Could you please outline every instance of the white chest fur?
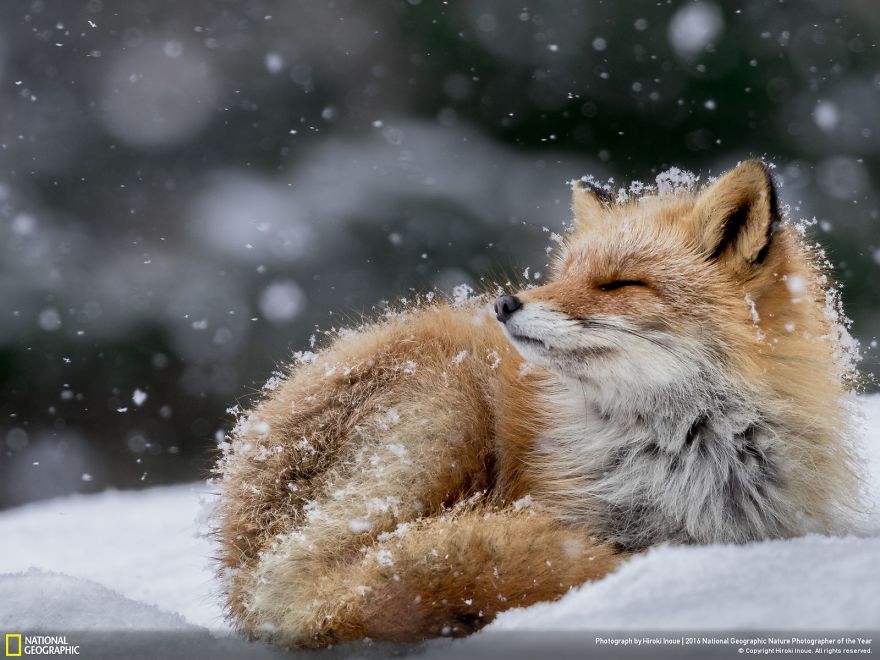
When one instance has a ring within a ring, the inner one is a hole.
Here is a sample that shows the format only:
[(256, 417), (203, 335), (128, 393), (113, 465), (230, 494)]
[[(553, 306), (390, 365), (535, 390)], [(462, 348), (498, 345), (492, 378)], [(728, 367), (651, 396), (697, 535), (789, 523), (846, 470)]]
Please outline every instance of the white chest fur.
[(577, 380), (562, 380), (546, 394), (552, 431), (538, 440), (534, 460), (542, 490), (535, 498), (560, 518), (587, 525), (596, 535), (627, 548), (639, 548), (662, 542), (738, 542), (797, 533), (799, 515), (787, 498), (780, 456), (776, 450), (779, 431), (764, 419), (756, 408), (736, 399), (731, 391), (708, 393), (698, 382), (657, 395), (650, 405), (628, 401), (617, 393), (615, 400)]

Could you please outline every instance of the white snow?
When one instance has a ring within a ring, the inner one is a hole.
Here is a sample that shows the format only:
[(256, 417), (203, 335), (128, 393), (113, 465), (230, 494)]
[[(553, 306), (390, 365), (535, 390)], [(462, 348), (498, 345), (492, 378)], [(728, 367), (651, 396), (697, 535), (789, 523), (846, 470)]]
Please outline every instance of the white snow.
[(788, 276), (783, 276), (788, 289), (793, 295), (798, 296), (806, 291), (806, 282), (803, 277), (796, 275), (790, 275)]
[(52, 332), (60, 328), (62, 324), (62, 319), (57, 309), (53, 307), (47, 307), (39, 313), (38, 322), (40, 328), (48, 332)]
[(305, 304), (305, 295), (300, 286), (291, 280), (283, 280), (270, 283), (261, 293), (258, 305), (263, 316), (272, 323), (279, 324), (290, 322), (300, 314)]
[(491, 627), (497, 630), (545, 630), (549, 629), (618, 630), (709, 629), (713, 630), (798, 629), (872, 629), (880, 619), (880, 573), (873, 569), (880, 554), (880, 538), (834, 538), (811, 536), (785, 541), (758, 543), (742, 547), (729, 545), (704, 548), (693, 546), (670, 546), (655, 548), (627, 563), (606, 579), (582, 587), (558, 601), (502, 613)]
[(833, 132), (839, 123), (840, 119), (840, 113), (836, 104), (832, 101), (818, 101), (815, 106), (813, 112), (813, 117), (816, 124), (821, 130), (827, 133)]
[(465, 283), (463, 283), (453, 287), (452, 294), (452, 301), (454, 306), (462, 306), (468, 301), (474, 292), (473, 288)]
[[(0, 621), (15, 622), (16, 627), (47, 630), (186, 630), (204, 643), (240, 644), (242, 650), (254, 645), (235, 638), (222, 614), (211, 557), (212, 541), (201, 535), (209, 496), (205, 485), (189, 485), (66, 497), (0, 512)], [(875, 628), (880, 620), (880, 573), (876, 569), (880, 541), (880, 394), (860, 400), (865, 414), (863, 440), (870, 506), (859, 526), (859, 536), (836, 537), (808, 536), (796, 539), (735, 546), (661, 546), (631, 560), (606, 578), (574, 590), (559, 601), (504, 613), (483, 632), (453, 645), (479, 645), (495, 632), (514, 630), (619, 630), (822, 629), (853, 630)], [(376, 501), (376, 507), (382, 511), (395, 508), (396, 502)]]
[(274, 74), (280, 73), (284, 66), (284, 59), (279, 53), (270, 52), (265, 55), (264, 62), (266, 68), (269, 73)]
[(146, 401), (148, 397), (147, 393), (139, 388), (136, 388), (133, 393), (132, 400), (135, 405), (139, 407), (143, 405)]
[[(77, 495), (24, 506), (0, 513), (0, 536), (4, 550), (0, 554), (0, 574), (23, 572), (32, 567), (98, 583), (124, 597), (176, 613), (192, 624), (213, 628), (226, 628), (219, 602), (213, 591), (214, 570), (209, 559), (213, 551), (210, 540), (198, 534), (203, 508), (200, 499), (207, 497), (207, 487), (188, 485), (119, 492), (109, 491), (95, 495)], [(0, 585), (11, 577), (3, 576)]]
[(212, 61), (202, 49), (190, 41), (163, 41), (149, 38), (137, 48), (125, 49), (118, 58), (113, 58), (105, 72), (98, 101), (104, 111), (99, 116), (108, 132), (116, 139), (125, 144), (137, 147), (172, 145), (188, 142), (211, 121), (213, 104), (221, 90)]
[(721, 33), (724, 27), (724, 20), (721, 10), (717, 5), (707, 2), (694, 2), (682, 6), (673, 16), (668, 27), (668, 39), (674, 50), (683, 57), (691, 57), (705, 50)]
[(58, 573), (33, 569), (6, 576), (0, 581), (0, 621), (14, 622), (16, 629), (27, 630), (51, 629), (84, 631), (89, 630), (111, 631), (132, 630), (151, 630), (156, 631), (185, 630), (193, 628), (179, 614), (161, 610), (154, 606), (127, 598), (95, 582)]

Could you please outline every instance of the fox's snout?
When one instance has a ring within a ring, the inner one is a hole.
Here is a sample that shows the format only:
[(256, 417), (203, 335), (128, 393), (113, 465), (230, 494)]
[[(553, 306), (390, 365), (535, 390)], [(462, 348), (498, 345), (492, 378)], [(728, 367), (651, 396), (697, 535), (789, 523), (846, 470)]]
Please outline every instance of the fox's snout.
[(496, 299), (494, 307), (497, 320), (502, 323), (506, 323), (511, 318), (515, 312), (523, 307), (522, 301), (517, 297), (513, 295), (502, 295)]

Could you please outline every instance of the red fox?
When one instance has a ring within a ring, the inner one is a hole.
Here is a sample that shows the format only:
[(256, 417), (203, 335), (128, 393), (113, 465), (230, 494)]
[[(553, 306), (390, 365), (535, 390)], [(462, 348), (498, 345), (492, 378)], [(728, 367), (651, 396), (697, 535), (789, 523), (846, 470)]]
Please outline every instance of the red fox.
[(316, 647), (363, 638), (404, 641), (471, 633), (503, 610), (557, 598), (571, 588), (606, 575), (628, 557), (654, 544), (737, 542), (837, 530), (858, 489), (851, 446), (849, 389), (855, 373), (840, 357), (842, 331), (827, 309), (835, 296), (816, 249), (807, 246), (795, 225), (781, 220), (772, 174), (764, 163), (748, 160), (709, 185), (660, 194), (612, 194), (587, 179), (573, 183), (574, 226), (560, 242), (548, 283), (496, 298), (419, 305), (339, 336), (320, 352), (301, 357), (252, 410), (241, 416), (215, 468), (221, 496), (216, 519), (228, 612), (248, 635), (290, 646)]

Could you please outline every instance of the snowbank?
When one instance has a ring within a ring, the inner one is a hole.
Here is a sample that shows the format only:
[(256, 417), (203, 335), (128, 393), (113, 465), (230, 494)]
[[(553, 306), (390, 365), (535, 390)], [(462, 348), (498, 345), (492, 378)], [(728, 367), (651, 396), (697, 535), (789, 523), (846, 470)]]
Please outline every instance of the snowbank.
[(751, 544), (747, 546), (683, 547), (660, 547), (630, 561), (606, 579), (580, 588), (557, 601), (502, 613), (490, 628), (497, 630), (585, 629), (590, 630), (691, 630), (695, 628), (713, 630), (807, 629), (826, 630), (869, 630), (880, 625), (880, 573), (875, 569), (880, 553), (880, 538), (833, 538), (810, 536), (792, 540)]
[(92, 581), (35, 569), (30, 569), (24, 573), (4, 575), (0, 583), (0, 621), (12, 622), (17, 630), (70, 631), (174, 631), (199, 629), (184, 621), (179, 614), (163, 611), (154, 606), (128, 599)]
[[(132, 492), (107, 492), (97, 495), (72, 497), (25, 506), (0, 514), (0, 621), (28, 630), (133, 631), (179, 631), (193, 641), (174, 647), (190, 650), (220, 643), (228, 652), (274, 656), (275, 651), (234, 638), (222, 615), (210, 559), (213, 551), (211, 541), (199, 533), (206, 489), (201, 486), (179, 486)], [(435, 647), (466, 654), (501, 632), (513, 631), (807, 629), (867, 630), (880, 628), (880, 572), (876, 568), (880, 544), (880, 396), (864, 397), (864, 445), (873, 510), (865, 513), (861, 536), (833, 538), (814, 536), (740, 546), (658, 547), (630, 561), (605, 579), (573, 591), (560, 601), (507, 612), (473, 638)]]
[(0, 556), (0, 574), (24, 571), (31, 567), (93, 581), (127, 598), (177, 613), (189, 623), (213, 629), (226, 629), (221, 607), (214, 591), (215, 580), (210, 560), (213, 551), (210, 540), (198, 534), (205, 487), (188, 485), (121, 492), (108, 491), (97, 495), (78, 495), (20, 507), (0, 514), (0, 536), (3, 540)]

